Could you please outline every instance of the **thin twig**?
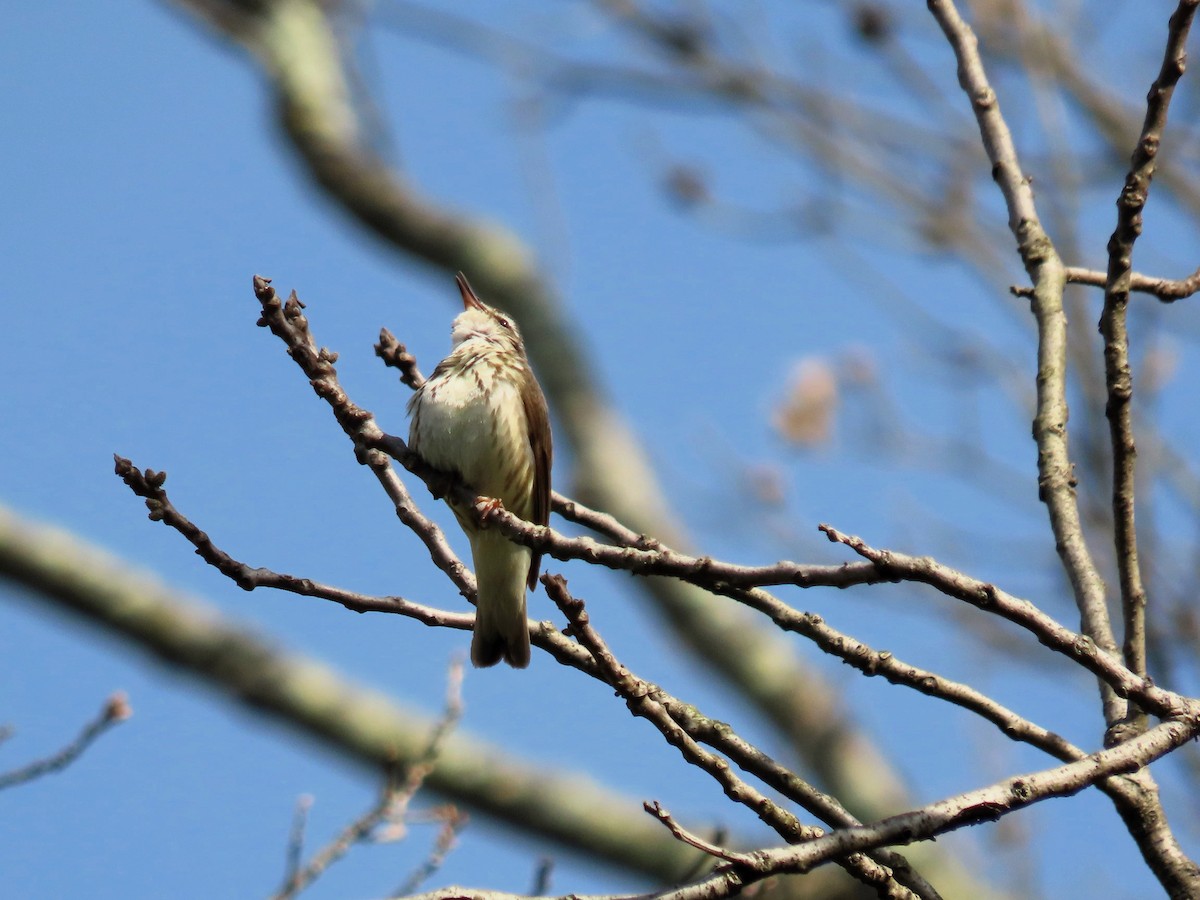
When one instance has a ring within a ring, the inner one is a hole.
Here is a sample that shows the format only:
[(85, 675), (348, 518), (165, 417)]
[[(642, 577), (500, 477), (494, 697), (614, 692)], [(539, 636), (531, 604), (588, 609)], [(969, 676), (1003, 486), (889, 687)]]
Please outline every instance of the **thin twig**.
[(160, 521), (177, 531), (196, 548), (196, 554), (247, 591), (266, 587), (306, 596), (330, 600), (356, 612), (389, 612), (413, 618), (425, 624), (467, 630), (472, 629), (474, 618), (473, 614), (453, 613), (410, 601), (398, 596), (380, 597), (361, 594), (318, 582), (308, 578), (279, 573), (265, 567), (254, 567), (235, 559), (217, 546), (208, 535), (175, 507), (164, 488), (167, 473), (146, 468), (144, 473), (128, 459), (115, 455), (115, 471), (136, 495), (145, 498), (151, 521)]
[[(490, 515), (495, 524), (516, 539), (532, 543), (559, 559), (580, 559), (647, 574), (673, 574), (714, 588), (770, 616), (777, 625), (813, 640), (822, 648), (869, 675), (877, 675), (971, 710), (997, 725), (1009, 737), (1030, 743), (1061, 759), (1077, 758), (1081, 752), (1059, 736), (1032, 723), (971, 688), (906, 663), (889, 653), (881, 653), (831, 628), (818, 617), (799, 612), (764, 591), (737, 587), (736, 582), (794, 583), (803, 586), (885, 583), (902, 579), (927, 583), (947, 594), (1004, 617), (1030, 630), (1041, 642), (1106, 677), (1124, 695), (1134, 695), (1151, 708), (1170, 715), (1182, 701), (1178, 695), (1144, 683), (1117, 662), (1095, 652), (1095, 647), (1027, 602), (931, 560), (871, 549), (863, 542), (824, 526), (829, 537), (849, 546), (869, 561), (861, 565), (808, 567), (783, 561), (770, 567), (742, 567), (681, 555), (661, 546), (656, 550), (604, 546), (587, 539), (570, 539), (499, 510)], [(351, 610), (398, 613), (430, 625), (468, 630), (474, 617), (432, 608), (397, 597), (372, 597), (262, 568), (252, 568), (228, 556), (172, 505), (164, 489), (165, 473), (149, 471), (144, 475), (128, 461), (118, 457), (118, 472), (136, 493), (146, 498), (152, 517), (179, 530), (197, 549), (198, 554), (245, 589), (264, 586), (334, 601)], [(552, 652), (560, 662), (590, 671), (579, 648), (548, 627), (534, 629), (534, 643)], [(564, 498), (564, 507), (615, 537), (636, 540), (646, 546), (658, 544), (634, 534), (614, 520)], [(792, 797), (824, 819), (832, 807), (801, 793)], [(779, 772), (773, 773), (776, 788), (789, 781)], [(710, 583), (709, 574), (721, 580)]]
[(709, 855), (727, 862), (739, 863), (747, 861), (747, 855), (731, 851), (701, 838), (688, 830), (678, 823), (658, 801), (644, 802), (643, 806), (646, 811), (660, 821), (672, 834), (677, 839)]
[[(1129, 272), (1128, 288), (1130, 292), (1150, 294), (1165, 303), (1187, 298), (1200, 291), (1200, 267), (1185, 278), (1174, 280), (1149, 276), (1136, 272)], [(1067, 282), (1105, 288), (1108, 283), (1108, 276), (1106, 272), (1078, 267), (1066, 267)], [(1012, 288), (1014, 294), (1020, 296), (1032, 296), (1032, 288)]]
[(125, 694), (118, 692), (110, 696), (98, 716), (86, 725), (72, 742), (53, 754), (6, 773), (0, 773), (0, 790), (27, 783), (52, 772), (61, 771), (79, 758), (96, 739), (113, 726), (129, 718), (132, 714), (132, 709)]
[(279, 890), (272, 896), (272, 900), (291, 900), (324, 874), (329, 867), (343, 857), (357, 843), (364, 841), (378, 825), (387, 819), (394, 795), (398, 788), (394, 772), (389, 778), (376, 803), (362, 815), (347, 826), (327, 844), (316, 852), (305, 865), (297, 869)]
[(425, 378), (418, 368), (416, 358), (407, 349), (387, 328), (382, 328), (380, 334), (380, 340), (375, 346), (375, 353), (388, 366), (398, 369), (401, 374), (401, 382), (412, 390), (417, 390), (424, 383)]
[[(577, 896), (575, 900), (719, 900), (742, 893), (747, 886), (777, 874), (806, 872), (848, 854), (890, 844), (905, 844), (930, 839), (964, 827), (992, 821), (1050, 797), (1071, 796), (1102, 778), (1141, 768), (1192, 739), (1200, 732), (1200, 720), (1168, 721), (1121, 745), (1097, 752), (1068, 765), (1012, 777), (980, 789), (969, 791), (858, 828), (838, 830), (799, 845), (762, 849), (747, 855), (747, 863), (723, 863), (708, 877), (676, 889), (649, 894), (619, 896)], [(449, 900), (466, 896), (500, 900), (514, 900), (514, 895), (456, 887), (413, 897), (409, 900)]]
[(307, 888), (356, 844), (367, 840), (380, 824), (393, 819), (402, 819), (410, 803), (434, 765), (446, 738), (461, 718), (463, 707), (461, 695), (462, 660), (454, 660), (450, 667), (446, 705), (443, 715), (432, 732), (424, 753), (410, 765), (393, 768), (388, 772), (385, 783), (375, 804), (311, 857), (308, 863), (289, 872), (289, 877), (271, 900), (289, 900)]
[(292, 825), (290, 829), (285, 858), (285, 868), (284, 875), (281, 885), (281, 891), (296, 879), (303, 861), (305, 837), (309, 813), (313, 805), (314, 799), (310, 794), (299, 797), (294, 808)]
[(416, 892), (422, 884), (435, 874), (442, 866), (446, 858), (456, 845), (458, 835), (469, 820), (468, 816), (452, 805), (441, 807), (438, 817), (442, 820), (434, 845), (429, 854), (404, 883), (387, 896), (391, 898), (405, 897)]
[(738, 777), (722, 760), (698, 746), (670, 716), (654, 696), (655, 688), (636, 676), (616, 658), (592, 626), (582, 601), (572, 596), (562, 575), (544, 574), (541, 580), (551, 598), (568, 619), (571, 633), (597, 661), (602, 678), (620, 694), (634, 715), (645, 718), (661, 731), (670, 743), (677, 747), (687, 760), (710, 774), (721, 786), (729, 798), (752, 809), (761, 820), (787, 840), (803, 839), (812, 835), (798, 820)]
[(549, 893), (555, 861), (551, 856), (544, 856), (539, 861), (532, 880), (529, 896), (533, 897), (544, 896)]

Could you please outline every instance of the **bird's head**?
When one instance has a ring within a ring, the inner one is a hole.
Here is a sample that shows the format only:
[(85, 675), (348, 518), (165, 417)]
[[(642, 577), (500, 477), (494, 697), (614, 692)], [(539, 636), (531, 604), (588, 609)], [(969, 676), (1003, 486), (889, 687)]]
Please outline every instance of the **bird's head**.
[(482, 341), (497, 349), (514, 351), (524, 355), (523, 340), (514, 322), (504, 313), (483, 303), (477, 296), (464, 275), (460, 271), (455, 278), (463, 299), (464, 309), (452, 322), (452, 344), (454, 348), (471, 341)]

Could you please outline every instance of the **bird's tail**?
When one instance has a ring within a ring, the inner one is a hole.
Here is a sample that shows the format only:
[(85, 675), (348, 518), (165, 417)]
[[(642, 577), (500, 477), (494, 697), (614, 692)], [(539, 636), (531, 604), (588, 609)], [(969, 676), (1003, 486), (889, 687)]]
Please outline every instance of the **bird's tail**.
[(531, 550), (513, 543), (496, 530), (482, 529), (472, 533), (470, 539), (478, 589), (476, 617), (471, 648), (471, 661), (476, 668), (496, 665), (502, 658), (513, 668), (524, 668), (529, 665), (531, 653), (526, 614), (526, 583), (531, 561)]

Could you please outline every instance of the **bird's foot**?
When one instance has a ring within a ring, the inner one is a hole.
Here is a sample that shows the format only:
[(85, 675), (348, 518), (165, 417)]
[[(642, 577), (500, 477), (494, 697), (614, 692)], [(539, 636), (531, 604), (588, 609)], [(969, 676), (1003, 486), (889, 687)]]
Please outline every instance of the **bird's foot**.
[(475, 508), (480, 518), (481, 523), (485, 525), (493, 518), (496, 512), (504, 510), (503, 502), (499, 498), (495, 498), (482, 496), (477, 496), (475, 502)]

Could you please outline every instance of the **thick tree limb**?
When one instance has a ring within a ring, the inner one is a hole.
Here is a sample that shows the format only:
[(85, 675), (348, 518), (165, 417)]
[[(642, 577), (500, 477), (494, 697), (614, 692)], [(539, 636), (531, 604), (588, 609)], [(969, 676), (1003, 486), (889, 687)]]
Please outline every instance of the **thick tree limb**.
[[(387, 696), (351, 682), (323, 663), (288, 652), (79, 539), (0, 510), (0, 576), (30, 590), (29, 596), (77, 614), (223, 693), (228, 699), (280, 721), (375, 771), (418, 760), (428, 747), (435, 720), (400, 708)], [(431, 789), (528, 832), (547, 837), (626, 870), (671, 882), (692, 869), (697, 853), (675, 841), (645, 815), (639, 802), (597, 787), (592, 778), (525, 764), (498, 748), (459, 732), (449, 738), (427, 783)]]

